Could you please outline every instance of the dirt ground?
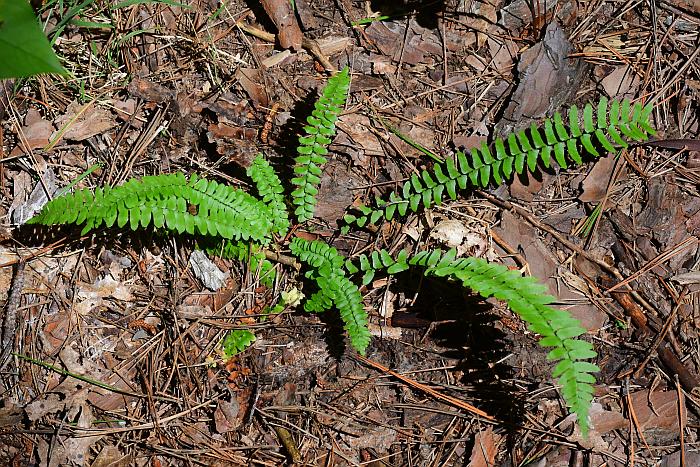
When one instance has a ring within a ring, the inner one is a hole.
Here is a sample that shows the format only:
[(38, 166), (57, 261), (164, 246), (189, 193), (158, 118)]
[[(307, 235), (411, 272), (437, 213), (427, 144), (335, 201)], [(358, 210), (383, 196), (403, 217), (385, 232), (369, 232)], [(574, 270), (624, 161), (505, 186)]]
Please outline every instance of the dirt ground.
[[(547, 466), (700, 465), (700, 333), (700, 194), (700, 4), (698, 0), (557, 2), (490, 0), (411, 1), (309, 0), (282, 0), (85, 1), (45, 0), (37, 12), (70, 77), (48, 76), (2, 83), (0, 108), (0, 298), (4, 357), (0, 362), (0, 466), (308, 465), (313, 466)], [(365, 360), (344, 345), (342, 325), (333, 313), (311, 314), (293, 308), (266, 320), (259, 314), (302, 280), (294, 270), (278, 263), (274, 286), (261, 285), (259, 271), (243, 262), (210, 258), (224, 285), (214, 292), (192, 268), (192, 241), (160, 232), (104, 229), (88, 234), (62, 226), (40, 237), (22, 225), (54, 194), (99, 162), (102, 166), (77, 182), (79, 187), (117, 185), (133, 177), (181, 171), (248, 187), (245, 169), (261, 151), (288, 177), (300, 130), (330, 72), (348, 65), (352, 74), (350, 94), (322, 178), (315, 220), (295, 228), (294, 235), (326, 240), (348, 256), (373, 248), (457, 247), (460, 253), (506, 264), (544, 281), (561, 306), (582, 321), (599, 355), (591, 437), (582, 439), (567, 411), (536, 336), (498, 300), (485, 301), (450, 284), (411, 273), (377, 278), (362, 290), (373, 337)], [(380, 226), (341, 235), (337, 223), (352, 204), (385, 194), (432, 161), (539, 121), (574, 104), (596, 103), (603, 97), (654, 103), (653, 122), (664, 145), (641, 145), (567, 169), (553, 168), (485, 190), (467, 191), (457, 200)], [(255, 344), (225, 362), (217, 348), (226, 332), (240, 327), (255, 330)], [(489, 420), (470, 410), (472, 406), (494, 417)]]

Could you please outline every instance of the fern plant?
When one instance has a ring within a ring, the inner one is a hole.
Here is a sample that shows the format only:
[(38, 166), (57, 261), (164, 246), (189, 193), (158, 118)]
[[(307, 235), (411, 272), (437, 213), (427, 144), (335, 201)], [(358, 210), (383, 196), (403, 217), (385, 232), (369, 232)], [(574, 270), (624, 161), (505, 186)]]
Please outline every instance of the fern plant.
[[(588, 361), (596, 356), (591, 344), (577, 338), (586, 332), (568, 312), (550, 307), (553, 299), (535, 279), (478, 258), (457, 258), (455, 251), (424, 251), (412, 257), (405, 249), (393, 256), (383, 249), (360, 256), (356, 264), (325, 243), (294, 238), (289, 245), (290, 252), (306, 266), (305, 276), (318, 287), (303, 303), (308, 312), (321, 312), (337, 308), (352, 346), (361, 354), (366, 353), (370, 340), (367, 315), (354, 276), (362, 272), (362, 284), (369, 284), (379, 270), (392, 276), (413, 267), (422, 268), (425, 275), (447, 278), (482, 295), (502, 300), (527, 323), (530, 330), (540, 335), (540, 345), (549, 348), (548, 358), (557, 362), (552, 375), (560, 382), (562, 396), (578, 420), (584, 435), (588, 429), (587, 415), (591, 403), (597, 367)], [(83, 234), (100, 227), (154, 228), (195, 236), (200, 247), (211, 253), (248, 261), (257, 269), (275, 272), (265, 253), (274, 237), (286, 237), (290, 223), (282, 185), (273, 168), (259, 154), (247, 172), (258, 192), (259, 198), (238, 189), (192, 175), (189, 179), (182, 174), (151, 176), (129, 181), (121, 186), (98, 188), (93, 192), (83, 189), (50, 201), (31, 222), (37, 224), (75, 224), (83, 226)], [(649, 121), (651, 109), (628, 101), (610, 103), (603, 98), (596, 107), (587, 104), (581, 113), (574, 107), (569, 111), (567, 123), (559, 113), (539, 127), (534, 126), (474, 150), (468, 155), (462, 153), (410, 178), (397, 193), (392, 193), (387, 201), (378, 201), (377, 208), (361, 206), (357, 215), (347, 215), (346, 220), (360, 227), (441, 202), (443, 198), (456, 198), (458, 190), (510, 179), (513, 174), (536, 170), (538, 163), (548, 168), (553, 160), (564, 169), (570, 162), (581, 163), (583, 154), (594, 156), (626, 146), (632, 141), (642, 141), (655, 132)], [(335, 132), (335, 122), (344, 104), (349, 84), (349, 71), (345, 69), (329, 80), (301, 138), (295, 165), (294, 189), (290, 195), (298, 221), (312, 218), (316, 196), (327, 149)], [(255, 337), (250, 333), (230, 333), (225, 344), (233, 351), (240, 350)], [(302, 298), (299, 292), (272, 309), (277, 310)]]
[(356, 208), (357, 214), (345, 214), (346, 223), (364, 227), (368, 222), (374, 224), (383, 218), (390, 220), (396, 215), (404, 216), (410, 211), (415, 212), (420, 208), (428, 208), (434, 204), (439, 205), (446, 196), (455, 201), (458, 191), (470, 187), (484, 187), (492, 182), (499, 184), (526, 170), (534, 172), (540, 163), (546, 168), (550, 167), (553, 159), (562, 168), (567, 168), (570, 161), (580, 165), (583, 161), (582, 154), (597, 157), (604, 152), (613, 152), (620, 148), (627, 148), (631, 141), (642, 142), (655, 133), (650, 121), (652, 105), (643, 106), (639, 103), (631, 104), (629, 100), (610, 102), (602, 97), (595, 111), (591, 104), (586, 105), (582, 113), (574, 106), (568, 111), (568, 126), (559, 112), (538, 127), (533, 123), (529, 129), (512, 133), (505, 139), (497, 138), (490, 147), (485, 143), (479, 148), (472, 148), (469, 155), (459, 151), (455, 158), (448, 157), (445, 162), (435, 164), (432, 171), (423, 170), (420, 175), (413, 174), (398, 191), (390, 193), (388, 200), (377, 200), (377, 209), (362, 205)]

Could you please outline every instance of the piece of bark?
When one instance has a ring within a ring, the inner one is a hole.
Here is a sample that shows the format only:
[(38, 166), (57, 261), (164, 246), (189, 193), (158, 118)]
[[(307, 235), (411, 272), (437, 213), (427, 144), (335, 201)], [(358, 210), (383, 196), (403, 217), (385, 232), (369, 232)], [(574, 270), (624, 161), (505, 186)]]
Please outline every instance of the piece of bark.
[(303, 36), (295, 15), (288, 0), (261, 0), (263, 7), (270, 18), (278, 29), (278, 37), (281, 47), (287, 49), (292, 49), (295, 51), (301, 51)]

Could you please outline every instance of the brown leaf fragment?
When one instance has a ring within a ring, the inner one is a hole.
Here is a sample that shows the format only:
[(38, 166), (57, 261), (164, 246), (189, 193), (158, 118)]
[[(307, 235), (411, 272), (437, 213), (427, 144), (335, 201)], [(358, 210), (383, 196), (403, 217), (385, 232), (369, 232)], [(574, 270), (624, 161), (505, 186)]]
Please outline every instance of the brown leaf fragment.
[(442, 48), (441, 41), (434, 32), (418, 25), (416, 21), (412, 19), (409, 23), (407, 32), (405, 21), (373, 22), (365, 31), (366, 35), (373, 40), (382, 53), (396, 62), (401, 62), (412, 65), (423, 64), (431, 64), (435, 62), (434, 57), (442, 56)]
[(331, 161), (324, 167), (318, 194), (317, 197), (317, 205), (315, 211), (315, 217), (332, 224), (343, 216), (347, 207), (352, 204), (355, 192), (354, 190), (365, 183), (362, 179), (340, 162), (335, 161)]
[(22, 423), (24, 417), (23, 416), (22, 409), (10, 401), (5, 399), (3, 402), (3, 407), (0, 407), (0, 428), (11, 426)]
[(236, 398), (232, 398), (230, 402), (220, 400), (214, 413), (214, 417), (216, 432), (222, 434), (236, 430), (241, 425), (240, 412), (240, 406)]
[(674, 0), (669, 3), (679, 8), (693, 12), (700, 15), (700, 0)]
[[(528, 264), (532, 276), (537, 278), (548, 286), (549, 290), (561, 300), (572, 299), (581, 300), (582, 296), (571, 288), (565, 283), (556, 279), (561, 275), (557, 271), (556, 255), (539, 239), (535, 228), (525, 221), (508, 212), (504, 212), (501, 221), (500, 227), (493, 229), (503, 240), (515, 248), (520, 247)], [(600, 329), (608, 318), (591, 303), (583, 303), (570, 306), (566, 309), (577, 319), (581, 321), (582, 326), (587, 329)]]
[(140, 78), (134, 78), (127, 88), (127, 91), (131, 96), (139, 98), (149, 102), (154, 102), (159, 104), (171, 101), (175, 95), (173, 91), (159, 84)]
[(612, 172), (615, 165), (615, 157), (603, 157), (597, 161), (589, 173), (584, 179), (582, 183), (582, 193), (578, 198), (584, 202), (600, 202), (605, 196)]
[(495, 465), (495, 457), (498, 451), (497, 447), (500, 440), (501, 436), (493, 433), (493, 427), (489, 427), (485, 430), (483, 430), (476, 434), (474, 444), (470, 458), (469, 467), (489, 467)]
[(631, 65), (617, 66), (612, 72), (606, 73), (604, 78), (601, 80), (601, 84), (609, 97), (618, 99), (626, 97), (632, 97), (635, 93), (641, 81)]
[[(68, 107), (65, 114), (57, 118), (54, 123), (60, 129), (52, 135), (52, 139), (60, 135), (66, 140), (81, 141), (102, 133), (116, 126), (115, 117), (110, 111), (97, 107), (92, 102), (83, 106), (73, 101)], [(62, 130), (66, 130), (61, 134)]]
[(91, 467), (126, 467), (131, 464), (132, 459), (130, 455), (122, 454), (116, 446), (110, 445), (106, 445), (100, 452), (90, 466)]
[(15, 156), (22, 153), (27, 153), (32, 150), (45, 147), (49, 143), (49, 139), (54, 130), (53, 125), (48, 121), (43, 119), (40, 113), (35, 109), (29, 109), (25, 118), (25, 125), (22, 127), (19, 140), (20, 144), (11, 152), (10, 156)]
[(238, 68), (235, 74), (235, 77), (243, 89), (248, 95), (256, 108), (264, 108), (269, 106), (269, 98), (265, 86), (261, 83), (264, 83), (262, 73), (259, 69), (247, 68)]
[(287, 49), (291, 48), (296, 51), (300, 51), (302, 47), (303, 34), (302, 33), (291, 5), (288, 0), (261, 0), (262, 5), (270, 18), (278, 29), (278, 39), (282, 48)]

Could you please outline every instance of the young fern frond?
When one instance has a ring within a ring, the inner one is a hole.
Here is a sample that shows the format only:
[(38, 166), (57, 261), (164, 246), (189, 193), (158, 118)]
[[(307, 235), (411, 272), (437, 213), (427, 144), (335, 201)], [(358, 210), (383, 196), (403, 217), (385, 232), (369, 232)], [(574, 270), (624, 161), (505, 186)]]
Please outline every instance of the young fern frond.
[(290, 224), (284, 198), (284, 190), (280, 180), (272, 166), (259, 154), (253, 161), (251, 165), (247, 170), (247, 174), (253, 181), (262, 200), (269, 208), (272, 215), (273, 226), (274, 226), (273, 232), (281, 236), (285, 236), (289, 228)]
[(370, 334), (367, 327), (368, 319), (362, 303), (362, 297), (357, 286), (345, 276), (345, 271), (343, 267), (345, 260), (336, 249), (320, 241), (309, 241), (299, 238), (294, 238), (290, 244), (290, 250), (301, 261), (312, 268), (306, 273), (306, 277), (315, 281), (320, 289), (305, 302), (305, 310), (317, 312), (327, 310), (333, 305), (338, 309), (353, 348), (364, 356), (370, 341)]
[(295, 157), (294, 178), (290, 181), (297, 187), (291, 194), (293, 204), (297, 206), (295, 213), (299, 222), (305, 222), (313, 217), (321, 174), (321, 169), (326, 162), (327, 146), (331, 143), (336, 131), (335, 123), (345, 104), (350, 82), (349, 70), (347, 67), (329, 79), (319, 99), (315, 104), (315, 108), (307, 119), (308, 125), (304, 127), (305, 135), (299, 138), (299, 145), (297, 149), (299, 156)]
[(529, 129), (510, 134), (505, 140), (498, 137), (490, 147), (485, 143), (479, 148), (472, 149), (469, 155), (459, 152), (456, 156), (434, 166), (433, 171), (423, 170), (420, 175), (414, 174), (403, 185), (401, 189), (390, 194), (388, 201), (378, 200), (378, 209), (361, 206), (356, 214), (347, 214), (344, 219), (348, 223), (362, 227), (369, 222), (374, 223), (383, 217), (390, 220), (396, 215), (404, 216), (409, 210), (415, 212), (422, 207), (427, 208), (434, 204), (439, 205), (445, 197), (456, 199), (458, 190), (463, 190), (469, 187), (484, 187), (493, 181), (497, 184), (527, 170), (534, 172), (540, 162), (547, 169), (554, 159), (561, 168), (568, 168), (567, 160), (578, 164), (582, 164), (582, 153), (597, 157), (604, 153), (628, 147), (631, 141), (642, 142), (655, 133), (650, 123), (651, 105), (643, 106), (639, 103), (631, 104), (629, 100), (609, 102), (603, 97), (594, 111), (592, 104), (586, 105), (582, 113), (574, 106), (568, 111), (568, 126), (559, 112), (551, 119), (547, 119), (539, 128), (533, 123)]
[(349, 261), (345, 265), (350, 273), (365, 272), (363, 282), (369, 283), (377, 271), (385, 270), (390, 274), (415, 266), (425, 267), (425, 276), (449, 277), (487, 298), (492, 296), (503, 301), (527, 323), (530, 330), (542, 336), (538, 343), (543, 347), (550, 348), (547, 358), (558, 362), (553, 371), (553, 377), (559, 379), (562, 395), (572, 413), (576, 413), (583, 435), (588, 432), (588, 413), (593, 395), (595, 379), (592, 373), (599, 371), (598, 367), (588, 361), (597, 355), (590, 343), (575, 338), (587, 332), (567, 311), (554, 309), (548, 306), (555, 298), (547, 294), (545, 287), (534, 278), (522, 276), (519, 272), (510, 270), (505, 266), (491, 263), (481, 258), (457, 258), (454, 249), (444, 253), (439, 250), (424, 251), (410, 258), (404, 249), (394, 259), (386, 250), (374, 251), (370, 256), (360, 255), (359, 268)]
[[(262, 243), (268, 243), (273, 229), (272, 215), (268, 206), (243, 191), (193, 175), (189, 180), (181, 173), (167, 175), (147, 176), (139, 180), (133, 179), (120, 186), (97, 188), (94, 193), (85, 189), (61, 196), (47, 203), (39, 214), (30, 220), (30, 224), (70, 224), (83, 225), (82, 235), (102, 225), (123, 227), (128, 224), (132, 230), (151, 225), (180, 233), (196, 234), (204, 236), (218, 236), (226, 239), (241, 240), (252, 240)], [(196, 215), (189, 212), (188, 207), (196, 209)]]

